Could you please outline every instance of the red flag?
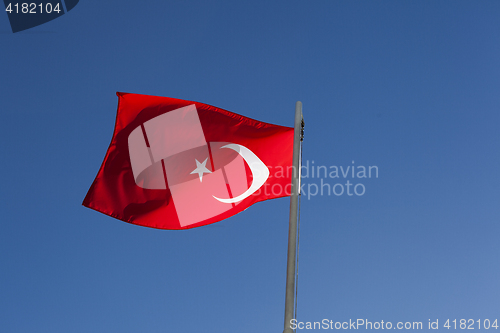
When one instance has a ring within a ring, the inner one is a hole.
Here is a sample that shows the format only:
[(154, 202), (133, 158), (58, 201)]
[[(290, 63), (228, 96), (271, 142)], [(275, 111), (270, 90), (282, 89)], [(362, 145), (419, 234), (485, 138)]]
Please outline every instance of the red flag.
[(205, 104), (172, 98), (123, 93), (117, 93), (119, 99), (116, 122), (112, 140), (100, 169), (84, 200), (83, 205), (121, 220), (139, 225), (163, 229), (187, 229), (216, 222), (238, 213), (259, 201), (290, 195), (293, 141), (293, 128), (279, 126), (258, 121)]

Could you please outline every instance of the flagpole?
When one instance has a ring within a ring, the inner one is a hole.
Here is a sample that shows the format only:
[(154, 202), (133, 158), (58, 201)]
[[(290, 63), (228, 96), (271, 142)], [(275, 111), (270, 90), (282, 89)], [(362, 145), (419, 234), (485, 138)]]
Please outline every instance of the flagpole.
[(286, 291), (285, 304), (285, 314), (284, 329), (283, 333), (294, 333), (290, 326), (291, 321), (294, 317), (296, 271), (297, 234), (298, 203), (300, 192), (300, 186), (301, 142), (303, 138), (303, 130), (304, 124), (302, 112), (302, 103), (298, 101), (295, 108), (295, 119), (294, 132), (292, 181), (290, 205), (289, 224), (288, 250), (287, 261)]

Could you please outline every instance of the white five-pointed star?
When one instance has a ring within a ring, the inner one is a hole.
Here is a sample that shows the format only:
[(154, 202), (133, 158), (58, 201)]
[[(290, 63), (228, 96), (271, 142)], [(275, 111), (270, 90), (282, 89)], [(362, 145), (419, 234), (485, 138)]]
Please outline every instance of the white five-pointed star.
[(200, 180), (200, 182), (202, 182), (203, 174), (206, 173), (211, 173), (211, 171), (206, 168), (206, 163), (208, 159), (208, 157), (201, 163), (196, 159), (195, 158), (196, 164), (197, 166), (195, 170), (193, 170), (190, 174), (198, 173)]

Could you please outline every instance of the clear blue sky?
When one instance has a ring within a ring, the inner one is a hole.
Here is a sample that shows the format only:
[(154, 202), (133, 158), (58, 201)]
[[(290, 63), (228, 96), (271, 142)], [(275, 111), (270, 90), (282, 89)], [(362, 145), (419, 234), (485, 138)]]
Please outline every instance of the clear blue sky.
[[(500, 2), (494, 1), (110, 1), (81, 1), (71, 12), (49, 23), (13, 35), (6, 14), (0, 14), (0, 51), (1, 173), (4, 179), (0, 188), (0, 327), (2, 332), (253, 332), (282, 332), (283, 321), (289, 200), (285, 198), (258, 203), (242, 213), (213, 225), (185, 231), (163, 231), (126, 224), (80, 205), (99, 168), (112, 135), (117, 103), (116, 91), (166, 96), (210, 104), (263, 121), (292, 127), (295, 101), (303, 101), (306, 126), (303, 161), (328, 166), (378, 166), (378, 178), (326, 178), (324, 184), (363, 183), (365, 195), (319, 195), (302, 198), (298, 314), (299, 321), (346, 321), (362, 318), (372, 321), (422, 321), (426, 329), (429, 318), (442, 326), (446, 319), (500, 319), (500, 153)], [(303, 180), (311, 189), (322, 180), (309, 177)]]

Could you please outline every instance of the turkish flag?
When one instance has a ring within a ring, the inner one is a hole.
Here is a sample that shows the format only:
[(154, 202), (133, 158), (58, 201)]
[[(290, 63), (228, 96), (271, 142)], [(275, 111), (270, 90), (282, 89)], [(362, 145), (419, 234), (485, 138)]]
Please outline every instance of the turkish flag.
[(124, 93), (117, 93), (119, 100), (114, 134), (100, 169), (84, 200), (83, 205), (126, 222), (149, 227), (164, 229), (186, 229), (217, 222), (240, 212), (256, 202), (290, 195), (292, 170), (293, 128), (280, 126), (257, 121), (210, 105), (189, 101), (164, 97)]

